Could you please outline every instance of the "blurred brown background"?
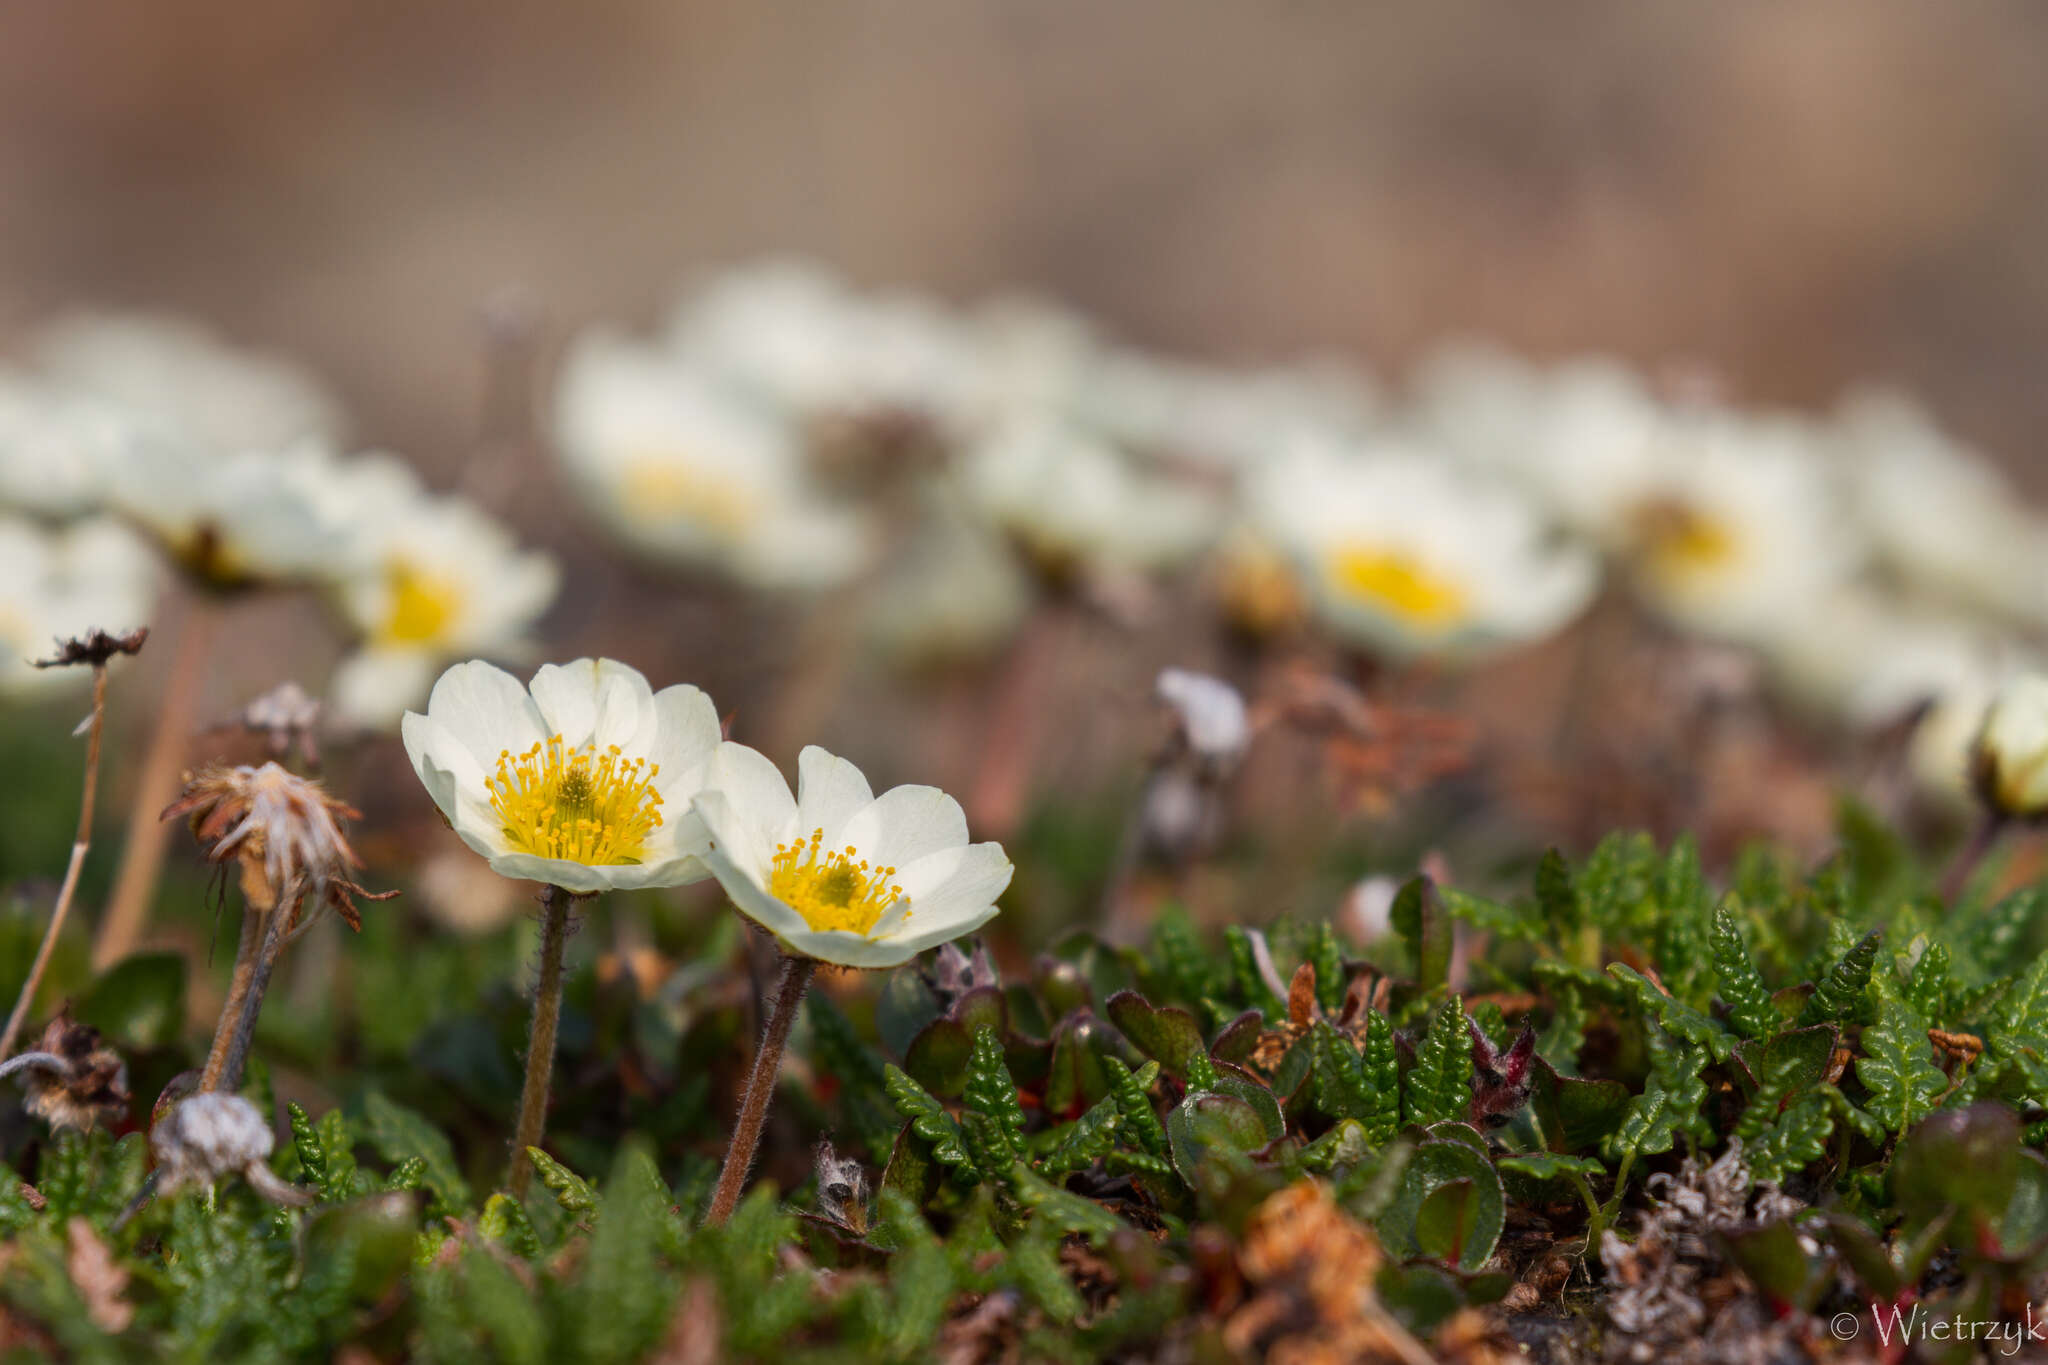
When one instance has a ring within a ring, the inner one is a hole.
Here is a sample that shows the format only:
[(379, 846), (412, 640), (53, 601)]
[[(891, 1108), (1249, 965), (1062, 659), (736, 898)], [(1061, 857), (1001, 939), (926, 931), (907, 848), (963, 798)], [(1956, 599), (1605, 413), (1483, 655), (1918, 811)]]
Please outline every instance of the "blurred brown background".
[(2048, 322), (2048, 13), (2025, 0), (1827, 0), (1823, 3), (1241, 4), (1000, 0), (736, 4), (504, 0), (369, 6), (333, 0), (101, 0), (10, 7), (0, 42), (0, 336), (74, 301), (187, 310), (304, 356), (333, 378), (358, 415), (359, 434), (449, 474), (475, 425), (480, 305), (516, 287), (559, 329), (596, 316), (647, 318), (688, 268), (779, 250), (813, 251), (865, 282), (927, 285), (960, 299), (1012, 285), (1039, 288), (1088, 308), (1134, 339), (1222, 358), (1337, 347), (1394, 370), (1444, 334), (1481, 332), (1548, 354), (1601, 346), (1654, 362), (1705, 360), (1747, 398), (1815, 403), (1861, 376), (1903, 380), (2042, 488), (2029, 463), (2048, 396), (2038, 377)]

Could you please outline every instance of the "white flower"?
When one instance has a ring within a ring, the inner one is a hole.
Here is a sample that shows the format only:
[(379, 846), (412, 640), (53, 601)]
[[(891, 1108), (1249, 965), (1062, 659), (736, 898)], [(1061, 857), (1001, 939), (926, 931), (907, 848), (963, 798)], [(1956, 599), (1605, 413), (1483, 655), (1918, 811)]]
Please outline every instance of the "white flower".
[(1863, 528), (1888, 566), (1910, 586), (1946, 595), (1984, 609), (2039, 623), (2048, 621), (2048, 519), (2028, 507), (2002, 472), (1942, 431), (1926, 413), (1901, 396), (1867, 392), (1849, 399), (1838, 422), (1847, 478)]
[(529, 651), (528, 629), (554, 598), (560, 573), (550, 556), (521, 550), (508, 530), (467, 501), (453, 497), (419, 498), (368, 514), (362, 532), (375, 543), (363, 551), (368, 562), (337, 587), (342, 612), (363, 638), (362, 647), (342, 663), (328, 691), (338, 715), (356, 724), (379, 729), (395, 726), (403, 712), (424, 696), (436, 668), (451, 658), (466, 655), (518, 656)]
[(1366, 646), (1400, 655), (1467, 653), (1538, 637), (1559, 628), (1583, 607), (1596, 584), (1596, 564), (1588, 552), (1550, 542), (1540, 517), (1524, 500), (1480, 475), (1392, 445), (1355, 449), (1304, 444), (1255, 478), (1248, 492), (1255, 531), (1292, 559), (1318, 613), (1332, 631)]
[(401, 476), (387, 459), (343, 460), (320, 446), (306, 445), (279, 452), (251, 452), (225, 457), (204, 456), (169, 447), (141, 446), (126, 452), (108, 487), (110, 506), (153, 535), (172, 558), (201, 583), (221, 589), (263, 583), (332, 581), (353, 566), (366, 514), (362, 486), (396, 485)]
[(1972, 767), (1978, 793), (1993, 809), (2009, 817), (2035, 818), (2048, 813), (2048, 677), (2031, 672), (2012, 679), (2001, 688), (1986, 713), (1974, 745)]
[(1217, 501), (1185, 483), (1144, 473), (1116, 450), (1073, 426), (1052, 421), (1016, 422), (990, 435), (971, 452), (964, 479), (968, 497), (982, 515), (1016, 539), (1041, 564), (1056, 571), (1100, 569), (1136, 571), (1164, 569), (1188, 560), (1212, 540), (1222, 517)]
[(557, 444), (571, 485), (594, 516), (631, 549), (662, 562), (718, 569), (753, 587), (823, 589), (859, 572), (871, 555), (871, 532), (863, 518), (811, 496), (794, 433), (787, 423), (738, 399), (662, 353), (597, 333), (579, 340), (566, 359), (553, 417)]
[(990, 527), (968, 515), (946, 483), (936, 482), (922, 490), (920, 514), (905, 544), (878, 575), (864, 598), (862, 634), (896, 663), (908, 667), (957, 663), (984, 655), (1006, 640), (1031, 608), (1033, 587), (1008, 546)]
[(793, 953), (848, 967), (894, 967), (923, 950), (972, 932), (996, 914), (996, 899), (1011, 880), (1013, 868), (998, 843), (969, 844), (965, 817), (955, 799), (931, 786), (898, 786), (876, 797), (855, 765), (812, 745), (800, 754), (798, 794), (793, 798), (784, 777), (767, 758), (741, 744), (720, 745), (698, 806), (713, 841), (706, 862), (738, 909), (777, 937)]
[(142, 315), (76, 314), (56, 320), (43, 330), (34, 347), (42, 370), (58, 388), (104, 402), (164, 440), (207, 454), (228, 455), (247, 450), (282, 448), (309, 439), (334, 440), (343, 427), (337, 403), (306, 370), (278, 356), (231, 346), (200, 325), (180, 319)]
[(815, 263), (770, 261), (723, 272), (684, 300), (672, 320), (666, 342), (678, 358), (740, 393), (801, 420), (892, 411), (918, 412), (945, 423), (959, 410), (974, 381), (975, 351), (967, 328), (934, 302), (907, 294), (858, 294)]
[(704, 878), (705, 831), (692, 806), (722, 730), (711, 700), (695, 686), (677, 685), (654, 693), (641, 673), (617, 661), (585, 659), (540, 668), (528, 688), (500, 669), (478, 661), (456, 664), (435, 683), (425, 714), (407, 713), (401, 726), (405, 747), (424, 785), (454, 832), (503, 876), (550, 883), (575, 893), (683, 884)]
[(77, 668), (35, 669), (31, 661), (53, 655), (57, 640), (74, 637), (96, 627), (119, 635), (149, 622), (157, 592), (158, 565), (147, 549), (126, 527), (103, 517), (52, 532), (18, 518), (0, 516), (0, 694), (21, 695), (58, 690), (85, 680), (88, 671)]
[(1608, 488), (1607, 543), (1626, 557), (1634, 585), (1651, 607), (1683, 627), (1744, 641), (1778, 629), (1844, 585), (1859, 567), (1863, 549), (1846, 517), (1832, 467), (1821, 457), (1814, 431), (1789, 419), (1768, 419), (1713, 413), (1676, 420), (1665, 430), (1652, 459), (1631, 478), (1618, 474)]
[(133, 436), (132, 424), (105, 403), (58, 389), (46, 381), (24, 373), (0, 372), (0, 505), (51, 516), (72, 516), (98, 507), (116, 458)]
[(1092, 370), (1079, 402), (1081, 421), (1125, 446), (1182, 459), (1225, 473), (1250, 471), (1304, 438), (1360, 438), (1371, 431), (1376, 407), (1370, 385), (1356, 368), (1321, 359), (1247, 370), (1165, 359), (1130, 350), (1109, 351)]

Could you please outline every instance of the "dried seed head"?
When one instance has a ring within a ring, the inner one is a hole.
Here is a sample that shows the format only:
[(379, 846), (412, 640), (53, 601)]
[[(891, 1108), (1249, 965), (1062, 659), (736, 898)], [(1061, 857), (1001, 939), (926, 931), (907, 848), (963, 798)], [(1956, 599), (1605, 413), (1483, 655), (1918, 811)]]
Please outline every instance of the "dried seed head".
[(260, 767), (215, 765), (190, 776), (178, 800), (165, 810), (164, 818), (189, 814), (193, 834), (216, 864), (239, 861), (243, 888), (253, 908), (269, 911), (291, 886), (299, 887), (314, 912), (332, 908), (357, 930), (361, 924), (354, 898), (385, 899), (365, 892), (350, 878), (359, 861), (347, 842), (341, 822), (359, 813), (327, 794), (318, 782), (295, 775), (273, 761)]
[(279, 1204), (309, 1203), (307, 1195), (280, 1180), (265, 1164), (274, 1146), (274, 1135), (250, 1102), (240, 1096), (206, 1091), (179, 1102), (150, 1132), (150, 1144), (158, 1166), (158, 1190), (167, 1195), (189, 1186), (209, 1186), (226, 1174), (241, 1173), (259, 1193)]
[(133, 655), (139, 652), (149, 634), (148, 627), (140, 627), (124, 635), (115, 635), (97, 627), (76, 637), (57, 639), (57, 653), (50, 658), (36, 661), (34, 666), (40, 669), (78, 665), (102, 666), (116, 654)]
[(867, 1223), (868, 1178), (859, 1160), (839, 1157), (829, 1140), (821, 1140), (814, 1150), (818, 1210), (823, 1217), (856, 1236), (865, 1235)]
[(956, 944), (949, 942), (940, 947), (926, 976), (927, 983), (943, 1005), (949, 1006), (953, 1001), (978, 988), (1000, 985), (1000, 979), (994, 968), (984, 945), (977, 941), (971, 957)]
[(22, 1068), (27, 1110), (56, 1129), (70, 1128), (83, 1131), (116, 1123), (127, 1114), (130, 1098), (125, 1062), (93, 1029), (61, 1014), (50, 1021), (31, 1053), (51, 1060)]

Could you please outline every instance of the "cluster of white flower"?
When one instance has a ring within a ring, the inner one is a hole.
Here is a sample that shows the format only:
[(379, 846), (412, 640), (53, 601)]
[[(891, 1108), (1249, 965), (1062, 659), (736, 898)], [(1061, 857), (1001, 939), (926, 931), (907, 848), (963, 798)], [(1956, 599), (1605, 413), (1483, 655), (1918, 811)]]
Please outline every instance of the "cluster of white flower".
[(0, 371), (0, 553), (10, 571), (0, 585), (0, 691), (19, 691), (65, 673), (38, 673), (25, 663), (59, 637), (93, 626), (124, 630), (149, 618), (165, 561), (206, 592), (285, 584), (315, 587), (329, 597), (361, 647), (342, 666), (331, 687), (333, 710), (349, 724), (388, 729), (425, 694), (437, 668), (455, 656), (523, 653), (527, 629), (555, 595), (557, 572), (547, 557), (521, 551), (506, 528), (463, 499), (428, 492), (408, 465), (387, 454), (343, 455), (338, 407), (311, 377), (277, 358), (237, 349), (190, 325), (145, 318), (76, 315), (45, 328), (16, 368)]
[(731, 270), (685, 296), (657, 341), (593, 334), (574, 345), (556, 405), (557, 446), (593, 513), (636, 550), (759, 586), (819, 588), (867, 580), (872, 634), (909, 655), (963, 653), (1000, 643), (1030, 604), (1032, 584), (1149, 577), (1200, 566), (1237, 624), (1263, 630), (1308, 612), (1330, 637), (1386, 657), (1467, 658), (1548, 635), (1575, 619), (1608, 577), (1669, 626), (1756, 650), (1793, 703), (1871, 727), (1933, 707), (1918, 739), (1923, 776), (1959, 792), (1968, 737), (1996, 685), (2029, 663), (2029, 637), (2048, 630), (2048, 521), (2024, 506), (1995, 469), (1898, 396), (1854, 395), (1827, 417), (1751, 411), (1666, 393), (1624, 365), (1594, 359), (1542, 368), (1490, 349), (1445, 348), (1399, 394), (1383, 395), (1361, 372), (1325, 362), (1239, 371), (1167, 360), (1112, 342), (1066, 311), (1012, 300), (956, 311), (919, 297), (859, 293), (816, 268), (782, 262)]

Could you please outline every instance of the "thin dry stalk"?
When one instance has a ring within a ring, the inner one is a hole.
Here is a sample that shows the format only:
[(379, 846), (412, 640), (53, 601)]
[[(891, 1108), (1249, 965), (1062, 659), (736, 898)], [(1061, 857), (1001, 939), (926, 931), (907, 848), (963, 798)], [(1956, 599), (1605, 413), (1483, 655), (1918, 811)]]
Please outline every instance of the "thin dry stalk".
[(131, 953), (142, 935), (165, 857), (169, 832), (157, 815), (176, 795), (209, 659), (221, 619), (221, 608), (204, 598), (195, 598), (183, 626), (170, 666), (156, 726), (132, 802), (123, 855), (107, 910), (94, 943), (92, 965), (97, 972), (107, 969)]
[(220, 1089), (234, 1033), (254, 978), (262, 937), (263, 913), (253, 905), (245, 908), (237, 952), (228, 990), (199, 1084), (199, 1090), (205, 1092)]
[(76, 892), (85, 856), (90, 846), (105, 709), (106, 687), (106, 664), (104, 660), (93, 663), (93, 698), (79, 820), (67, 869), (42, 942), (15, 1005), (0, 1035), (0, 1058), (11, 1055), (58, 940)]

